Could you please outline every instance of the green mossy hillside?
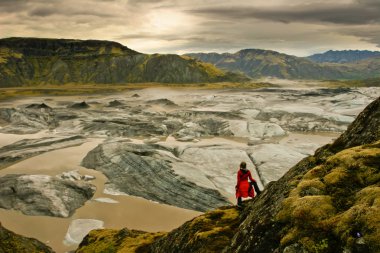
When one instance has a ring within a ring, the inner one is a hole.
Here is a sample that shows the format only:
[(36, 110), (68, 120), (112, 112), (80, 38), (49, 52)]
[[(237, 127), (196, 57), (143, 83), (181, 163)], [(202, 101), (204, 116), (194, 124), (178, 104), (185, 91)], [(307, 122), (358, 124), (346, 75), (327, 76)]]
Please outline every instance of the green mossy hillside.
[(118, 84), (151, 82), (164, 83), (190, 83), (213, 82), (248, 81), (249, 79), (243, 75), (230, 73), (217, 69), (214, 65), (202, 63), (190, 58), (186, 58), (176, 55), (163, 55), (157, 54), (149, 55), (136, 52), (116, 42), (90, 40), (84, 41), (78, 40), (56, 39), (16, 38), (0, 39), (0, 87), (38, 86), (72, 84), (82, 85), (87, 84)]
[[(380, 141), (373, 144), (360, 146), (344, 150), (330, 157), (322, 164), (315, 167), (306, 173), (296, 184), (297, 185), (283, 202), (281, 210), (276, 217), (278, 221), (284, 224), (282, 232), (281, 247), (285, 248), (290, 245), (297, 243), (309, 252), (334, 252), (338, 249), (357, 249), (359, 240), (365, 241), (366, 252), (380, 252)], [(355, 233), (361, 233), (362, 239), (354, 237)]]

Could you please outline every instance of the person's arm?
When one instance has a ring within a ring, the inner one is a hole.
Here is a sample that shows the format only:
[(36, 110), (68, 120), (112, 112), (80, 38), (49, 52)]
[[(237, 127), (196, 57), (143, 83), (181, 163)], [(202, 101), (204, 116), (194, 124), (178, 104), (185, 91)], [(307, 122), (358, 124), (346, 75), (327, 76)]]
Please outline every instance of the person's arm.
[(249, 175), (248, 175), (252, 185), (253, 185), (254, 188), (256, 193), (257, 193), (258, 196), (261, 192), (261, 190), (260, 190), (256, 181), (256, 180), (253, 179), (250, 172), (249, 171)]
[(248, 176), (250, 180), (250, 182), (253, 182), (251, 183), (256, 182), (253, 178), (252, 179), (251, 173), (252, 172), (248, 171)]

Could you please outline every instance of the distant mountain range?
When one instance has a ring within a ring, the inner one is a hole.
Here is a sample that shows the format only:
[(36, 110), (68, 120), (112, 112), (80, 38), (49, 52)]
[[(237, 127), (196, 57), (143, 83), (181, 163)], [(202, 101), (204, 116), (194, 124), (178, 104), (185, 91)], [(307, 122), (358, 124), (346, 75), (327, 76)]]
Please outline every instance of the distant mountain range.
[(307, 58), (315, 62), (322, 63), (346, 63), (359, 61), (375, 57), (380, 57), (380, 51), (357, 50), (348, 50), (338, 51), (330, 50), (324, 53), (316, 54), (315, 54), (308, 57)]
[(130, 49), (116, 42), (91, 40), (84, 41), (80, 40), (24, 38), (0, 39), (0, 87), (31, 85), (61, 84), (70, 83), (80, 84), (91, 83), (101, 83), (105, 84), (114, 83), (158, 82), (167, 83), (189, 83), (231, 81), (244, 81), (249, 80), (245, 76), (220, 70), (213, 65), (190, 58), (177, 55), (143, 54)]
[[(311, 56), (307, 58), (292, 56), (268, 50), (252, 49), (246, 49), (233, 53), (194, 53), (185, 55), (165, 54), (145, 54), (137, 52), (116, 42), (93, 40), (51, 39), (29, 38), (9, 38), (0, 40), (0, 87), (7, 87), (29, 85), (89, 84), (93, 83), (102, 84), (114, 84), (147, 82), (170, 83), (199, 83), (222, 82), (243, 82), (264, 77), (272, 77), (286, 79), (341, 80), (351, 80), (380, 78), (380, 57), (376, 54), (380, 52), (360, 51), (330, 51), (323, 54)], [(352, 61), (359, 58), (361, 61)]]
[(187, 56), (195, 58), (201, 61), (212, 63), (217, 67), (226, 70), (243, 73), (252, 78), (273, 77), (287, 79), (310, 79), (321, 80), (344, 79), (352, 80), (353, 79), (362, 79), (375, 78), (380, 76), (380, 57), (373, 57), (360, 61), (341, 64), (335, 63), (321, 63), (315, 62), (307, 58), (293, 56), (269, 50), (251, 49), (246, 49), (233, 53), (196, 53), (186, 54)]

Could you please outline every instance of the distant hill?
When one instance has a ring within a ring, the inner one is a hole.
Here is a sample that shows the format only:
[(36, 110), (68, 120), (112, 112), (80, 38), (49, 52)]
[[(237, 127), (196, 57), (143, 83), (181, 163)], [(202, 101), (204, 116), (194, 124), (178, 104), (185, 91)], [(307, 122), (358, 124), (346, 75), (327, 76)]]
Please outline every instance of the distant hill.
[(77, 84), (94, 83), (100, 83), (107, 84), (112, 83), (145, 82), (182, 83), (216, 82), (225, 81), (237, 81), (248, 80), (244, 76), (223, 71), (210, 64), (205, 63), (186, 57), (175, 55), (166, 55), (156, 54), (150, 55), (137, 52), (116, 42), (92, 40), (48, 39), (29, 38), (9, 38), (0, 40), (0, 87), (4, 87), (28, 85), (60, 84), (71, 83)]
[(288, 55), (269, 50), (249, 49), (245, 49), (234, 53), (195, 53), (187, 54), (187, 56), (192, 57), (201, 61), (212, 63), (217, 67), (225, 70), (243, 73), (252, 78), (271, 77), (286, 79), (307, 79), (322, 80), (345, 79), (364, 79), (380, 77), (380, 58), (371, 58), (363, 61), (343, 64), (331, 63), (317, 63), (305, 58)]
[(330, 50), (326, 52), (325, 53), (315, 54), (308, 57), (307, 58), (315, 62), (322, 63), (346, 63), (364, 60), (369, 58), (376, 57), (380, 57), (380, 51), (357, 50), (348, 50), (338, 51)]

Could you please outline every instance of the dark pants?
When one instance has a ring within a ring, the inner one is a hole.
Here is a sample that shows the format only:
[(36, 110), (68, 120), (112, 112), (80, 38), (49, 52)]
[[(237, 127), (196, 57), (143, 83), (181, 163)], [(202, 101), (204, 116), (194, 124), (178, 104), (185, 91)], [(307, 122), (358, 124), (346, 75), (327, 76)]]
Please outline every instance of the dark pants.
[(240, 197), (237, 198), (237, 203), (238, 205), (242, 205), (242, 198)]

